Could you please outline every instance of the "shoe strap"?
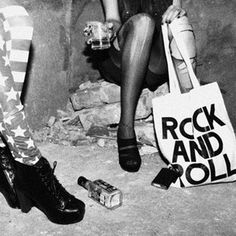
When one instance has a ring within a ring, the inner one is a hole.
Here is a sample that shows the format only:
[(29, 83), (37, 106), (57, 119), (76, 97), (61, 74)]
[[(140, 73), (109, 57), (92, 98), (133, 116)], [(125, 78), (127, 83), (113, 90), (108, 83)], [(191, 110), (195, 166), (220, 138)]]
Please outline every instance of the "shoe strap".
[(128, 139), (117, 138), (117, 143), (119, 148), (122, 148), (130, 146), (137, 146), (137, 144), (136, 137)]

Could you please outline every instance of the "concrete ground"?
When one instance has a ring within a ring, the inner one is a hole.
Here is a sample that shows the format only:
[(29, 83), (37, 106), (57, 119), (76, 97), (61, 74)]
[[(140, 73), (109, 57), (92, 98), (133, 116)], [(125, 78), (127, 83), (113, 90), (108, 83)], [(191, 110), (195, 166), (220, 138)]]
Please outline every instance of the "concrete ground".
[[(143, 156), (143, 165), (139, 172), (134, 174), (124, 172), (119, 167), (117, 160), (117, 153), (115, 148), (101, 148), (96, 145), (88, 146), (71, 147), (47, 143), (39, 145), (43, 154), (51, 163), (56, 159), (58, 163), (56, 170), (56, 175), (62, 184), (72, 193), (77, 197), (86, 203), (86, 213), (83, 221), (76, 224), (64, 226), (54, 224), (47, 220), (44, 214), (34, 207), (27, 215), (17, 210), (9, 208), (1, 194), (0, 197), (0, 236), (7, 236), (52, 235), (66, 235), (71, 236), (76, 235), (85, 236), (89, 235), (120, 236), (133, 235), (144, 236), (165, 235), (184, 236), (201, 235), (212, 236), (223, 235), (232, 236), (236, 235), (236, 202), (234, 196), (236, 193), (235, 183), (215, 185), (188, 189), (179, 189), (171, 188), (167, 191), (158, 189), (149, 185), (163, 164), (157, 154)], [(93, 180), (100, 178), (121, 189), (124, 195), (123, 206), (114, 210), (108, 210), (87, 197), (87, 191), (77, 185), (77, 178), (82, 175)]]

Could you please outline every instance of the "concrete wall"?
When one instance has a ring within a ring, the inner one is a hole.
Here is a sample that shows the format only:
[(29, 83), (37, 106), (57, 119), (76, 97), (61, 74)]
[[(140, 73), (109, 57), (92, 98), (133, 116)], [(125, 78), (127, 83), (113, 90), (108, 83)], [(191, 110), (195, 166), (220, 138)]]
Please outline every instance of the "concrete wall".
[(68, 82), (70, 67), (70, 52), (71, 54), (70, 39), (71, 11), (71, 1), (67, 0), (17, 0), (20, 4), (24, 5), (33, 19), (34, 23), (34, 33), (29, 65), (28, 73), (23, 100), (25, 105), (29, 121), (32, 128), (38, 128), (47, 121), (51, 114), (55, 114), (56, 109), (64, 107), (67, 101), (69, 84)]
[(198, 76), (202, 81), (207, 82), (217, 81), (221, 89), (226, 105), (230, 117), (235, 129), (236, 129), (236, 105), (235, 101), (236, 95), (236, 23), (234, 19), (236, 10), (236, 1), (232, 0), (188, 0), (186, 3), (186, 7), (189, 11), (189, 15), (194, 27), (197, 40), (198, 56)]
[[(236, 129), (236, 105), (235, 101), (236, 85), (236, 24), (234, 20), (236, 9), (236, 1), (230, 0), (183, 0), (184, 7), (187, 11), (191, 22), (194, 28), (197, 42), (198, 56), (198, 77), (204, 82), (218, 81), (222, 91), (230, 117)], [(75, 56), (72, 61), (73, 66), (72, 77), (77, 78), (88, 74), (92, 77), (96, 75), (96, 71), (91, 69), (91, 64), (85, 62), (88, 57), (82, 56), (81, 52), (84, 48), (80, 34), (82, 27), (86, 20), (97, 19), (101, 18), (102, 10), (99, 4), (99, 0), (87, 1), (87, 5), (83, 9), (79, 18), (75, 25), (75, 29), (73, 33), (74, 37), (72, 42), (73, 48), (73, 54), (78, 56)], [(79, 47), (74, 47), (76, 43)]]
[[(33, 128), (38, 126), (48, 119), (49, 115), (54, 113), (56, 109), (64, 107), (67, 101), (68, 90), (76, 89), (80, 83), (89, 79), (94, 80), (100, 77), (98, 71), (93, 68), (85, 49), (85, 44), (82, 32), (84, 25), (87, 20), (99, 20), (103, 19), (102, 9), (99, 0), (17, 0), (21, 3), (28, 9), (34, 20), (35, 24), (35, 31), (33, 43), (32, 58), (29, 70), (29, 78), (26, 93), (25, 102), (27, 106), (30, 122)], [(187, 10), (195, 31), (197, 41), (198, 55), (198, 75), (201, 80), (205, 82), (218, 81), (223, 93), (230, 117), (236, 128), (236, 103), (234, 102), (236, 89), (236, 83), (235, 79), (236, 71), (236, 24), (234, 20), (236, 9), (236, 2), (232, 0), (183, 0), (184, 6)]]

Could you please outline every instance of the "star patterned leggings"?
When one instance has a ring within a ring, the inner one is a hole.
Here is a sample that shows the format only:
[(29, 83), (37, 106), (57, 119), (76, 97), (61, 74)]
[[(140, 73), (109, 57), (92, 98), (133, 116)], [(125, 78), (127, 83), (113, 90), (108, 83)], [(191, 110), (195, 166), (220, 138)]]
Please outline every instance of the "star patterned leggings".
[(28, 165), (32, 165), (36, 163), (42, 155), (33, 141), (25, 115), (23, 106), (21, 103), (20, 97), (25, 77), (29, 54), (29, 50), (31, 43), (33, 31), (33, 25), (31, 19), (25, 9), (20, 6), (15, 5), (2, 8), (0, 8), (0, 130), (2, 138), (9, 147), (15, 160)]

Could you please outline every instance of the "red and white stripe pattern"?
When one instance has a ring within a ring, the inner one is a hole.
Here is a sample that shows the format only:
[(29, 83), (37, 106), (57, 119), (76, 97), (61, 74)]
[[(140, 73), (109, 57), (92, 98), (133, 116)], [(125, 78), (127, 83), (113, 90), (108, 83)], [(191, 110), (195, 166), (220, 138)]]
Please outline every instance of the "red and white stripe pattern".
[(24, 7), (18, 6), (9, 6), (0, 9), (0, 17), (3, 22), (3, 28), (5, 32), (6, 49), (14, 81), (15, 81), (16, 89), (21, 94), (23, 84), (25, 79), (26, 72), (29, 55), (29, 50), (32, 39), (33, 33), (33, 25), (32, 21)]
[(29, 127), (25, 117), (24, 108), (21, 103), (20, 96), (25, 78), (26, 71), (33, 31), (33, 27), (32, 22), (28, 14), (24, 8), (20, 6), (8, 6), (10, 7), (0, 8), (0, 131), (7, 143), (15, 160), (30, 165), (35, 164), (41, 156), (41, 153), (35, 144), (29, 129)]

